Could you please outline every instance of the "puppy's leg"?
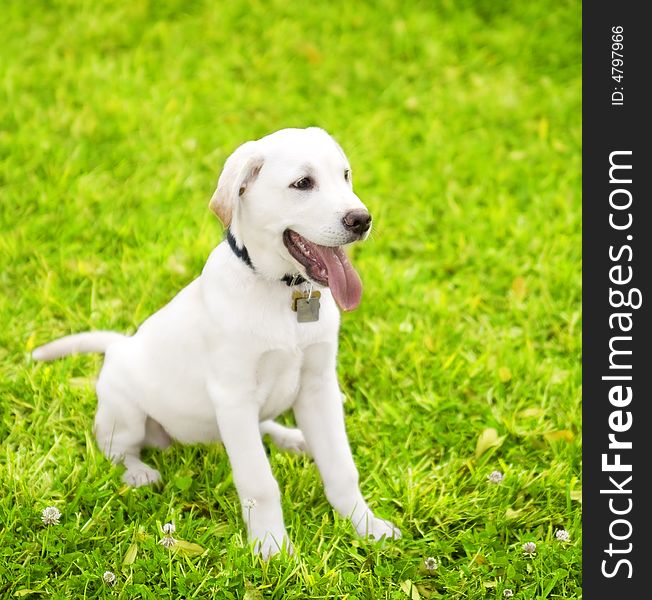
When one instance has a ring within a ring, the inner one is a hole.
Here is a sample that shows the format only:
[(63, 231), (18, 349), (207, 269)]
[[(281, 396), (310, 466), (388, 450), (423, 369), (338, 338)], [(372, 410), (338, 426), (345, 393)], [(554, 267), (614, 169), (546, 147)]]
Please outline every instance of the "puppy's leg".
[(269, 435), (276, 446), (289, 451), (299, 453), (306, 453), (308, 450), (303, 433), (298, 428), (290, 428), (279, 424), (272, 420), (268, 420), (260, 423), (260, 431), (262, 435)]
[(122, 462), (127, 469), (122, 477), (124, 482), (134, 487), (155, 483), (160, 480), (160, 473), (140, 460), (140, 451), (146, 440), (146, 425), (147, 415), (138, 408), (133, 402), (129, 402), (118, 388), (100, 376), (97, 386), (98, 407), (95, 419), (95, 433), (98, 444), (104, 454), (115, 463)]
[(144, 446), (165, 449), (170, 446), (172, 440), (170, 436), (158, 422), (150, 417), (147, 417), (145, 427), (145, 435)]
[[(342, 400), (334, 367), (334, 356), (331, 362), (323, 354), (323, 350), (313, 352), (312, 359), (306, 360), (300, 392), (294, 407), (295, 417), (318, 467), (324, 484), (326, 496), (333, 507), (341, 516), (349, 517), (358, 534), (378, 540), (384, 537), (401, 538), (400, 531), (390, 522), (376, 517), (365, 502), (358, 485), (358, 473), (353, 460), (345, 429)], [(331, 363), (328, 374), (324, 374), (323, 366)]]
[(259, 407), (251, 400), (254, 390), (234, 390), (221, 385), (210, 385), (209, 389), (215, 403), (217, 420), (221, 439), (228, 454), (233, 474), (233, 479), (240, 499), (244, 521), (247, 526), (249, 541), (253, 543), (256, 552), (267, 558), (276, 554), (285, 546), (289, 551), (293, 551), (285, 529), (280, 499), (280, 492), (265, 452), (259, 427)]

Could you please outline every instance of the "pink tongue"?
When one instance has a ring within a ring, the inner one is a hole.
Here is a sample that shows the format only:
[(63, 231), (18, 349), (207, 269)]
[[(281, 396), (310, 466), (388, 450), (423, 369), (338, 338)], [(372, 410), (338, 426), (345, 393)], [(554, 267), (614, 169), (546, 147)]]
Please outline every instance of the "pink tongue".
[(334, 298), (341, 309), (345, 311), (349, 311), (355, 309), (360, 304), (362, 292), (362, 284), (359, 276), (349, 261), (343, 249), (320, 246), (315, 246), (326, 267), (328, 274), (328, 284)]

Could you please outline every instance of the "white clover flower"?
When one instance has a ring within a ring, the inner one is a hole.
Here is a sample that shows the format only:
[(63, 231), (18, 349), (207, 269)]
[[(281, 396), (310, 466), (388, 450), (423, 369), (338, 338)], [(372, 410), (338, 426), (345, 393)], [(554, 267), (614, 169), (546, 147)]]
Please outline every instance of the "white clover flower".
[(175, 525), (174, 524), (170, 522), (171, 523), (165, 523), (162, 527), (162, 531), (167, 535), (169, 535), (175, 533), (176, 529)]
[(527, 542), (523, 544), (522, 549), (524, 553), (528, 555), (532, 555), (536, 553), (536, 544), (533, 542)]
[(172, 537), (168, 535), (167, 535), (161, 539), (158, 543), (162, 545), (163, 547), (167, 548), (171, 548), (176, 544), (176, 540)]
[(250, 510), (254, 508), (256, 505), (256, 499), (254, 498), (249, 497), (244, 500), (244, 507)]
[(116, 577), (114, 573), (110, 571), (105, 571), (102, 578), (104, 582), (108, 585), (114, 585), (116, 581)]
[(54, 506), (47, 506), (42, 512), (42, 520), (45, 525), (54, 525), (59, 524), (59, 520), (61, 517), (61, 512)]
[(432, 557), (429, 557), (424, 560), (424, 566), (428, 571), (432, 571), (437, 569), (438, 565), (438, 563), (436, 559)]
[(509, 598), (513, 597), (514, 593), (512, 589), (506, 588), (508, 589), (504, 589), (503, 593), (503, 597), (505, 598)]
[(566, 542), (570, 541), (570, 535), (568, 531), (564, 529), (561, 529), (556, 531), (555, 535), (556, 539), (562, 542)]
[(499, 484), (503, 481), (504, 477), (503, 473), (499, 471), (495, 470), (488, 477), (488, 482), (495, 484)]

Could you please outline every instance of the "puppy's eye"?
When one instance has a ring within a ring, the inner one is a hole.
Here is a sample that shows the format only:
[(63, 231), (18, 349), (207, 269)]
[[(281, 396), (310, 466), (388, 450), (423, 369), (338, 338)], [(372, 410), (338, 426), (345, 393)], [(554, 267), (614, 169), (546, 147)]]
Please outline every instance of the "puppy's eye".
[(310, 177), (302, 177), (302, 178), (293, 183), (290, 187), (301, 190), (308, 190), (314, 188), (314, 180)]
[(344, 175), (345, 181), (349, 182), (351, 179), (351, 172), (348, 168), (344, 171)]

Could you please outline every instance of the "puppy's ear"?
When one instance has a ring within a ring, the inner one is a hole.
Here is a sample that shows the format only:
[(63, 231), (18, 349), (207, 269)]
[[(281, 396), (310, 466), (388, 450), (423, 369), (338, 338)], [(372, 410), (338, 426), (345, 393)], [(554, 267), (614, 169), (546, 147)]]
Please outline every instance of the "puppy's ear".
[(218, 181), (217, 187), (209, 203), (209, 207), (220, 219), (226, 228), (230, 225), (237, 202), (245, 193), (247, 188), (257, 177), (262, 167), (264, 160), (262, 155), (257, 150), (257, 142), (249, 141), (237, 148), (227, 159)]

